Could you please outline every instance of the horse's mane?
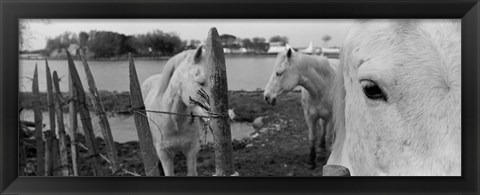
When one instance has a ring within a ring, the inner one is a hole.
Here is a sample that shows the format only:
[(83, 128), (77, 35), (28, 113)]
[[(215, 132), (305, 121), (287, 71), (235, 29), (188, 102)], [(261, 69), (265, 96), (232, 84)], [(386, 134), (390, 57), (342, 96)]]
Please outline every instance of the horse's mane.
[(317, 72), (323, 76), (328, 77), (333, 77), (335, 73), (334, 73), (335, 71), (330, 64), (330, 63), (326, 57), (321, 57), (323, 56), (318, 57), (308, 56), (314, 59), (320, 63), (321, 64), (326, 66), (316, 66), (315, 69)]
[[(339, 162), (342, 154), (343, 143), (345, 140), (346, 135), (345, 124), (345, 93), (343, 72), (344, 60), (345, 56), (342, 50), (340, 59), (341, 59), (340, 63), (337, 68), (334, 75), (334, 80), (332, 84), (331, 90), (330, 94), (332, 95), (333, 104), (332, 107), (333, 118), (332, 116), (334, 135), (334, 142), (332, 146), (332, 150), (332, 154), (329, 161)], [(333, 151), (336, 151), (335, 154)]]
[(188, 60), (191, 55), (196, 50), (186, 50), (174, 56), (168, 60), (162, 72), (161, 73), (161, 78), (159, 88), (159, 93), (163, 94), (167, 88), (170, 82), (170, 80), (177, 67), (181, 64), (186, 60)]
[[(344, 76), (343, 74), (344, 68), (348, 68), (348, 64), (345, 64), (349, 61), (350, 53), (354, 50), (349, 44), (349, 40), (355, 39), (350, 36), (353, 34), (351, 29), (345, 39), (344, 44), (340, 52), (340, 61), (338, 65), (337, 69), (335, 69), (334, 80), (332, 84), (331, 91), (332, 98), (333, 102), (332, 108), (333, 118), (332, 116), (334, 135), (334, 142), (332, 146), (332, 152), (330, 158), (329, 156), (328, 164), (335, 164), (341, 161), (343, 146), (346, 138), (345, 119), (345, 101), (346, 93), (344, 83)], [(362, 24), (367, 21), (361, 20), (356, 24)]]
[(319, 74), (324, 77), (329, 77), (333, 76), (332, 73), (334, 73), (334, 69), (330, 66), (330, 63), (327, 58), (323, 57), (316, 57), (309, 55), (298, 53), (298, 60), (304, 63), (297, 63), (300, 64), (305, 65), (311, 67)]

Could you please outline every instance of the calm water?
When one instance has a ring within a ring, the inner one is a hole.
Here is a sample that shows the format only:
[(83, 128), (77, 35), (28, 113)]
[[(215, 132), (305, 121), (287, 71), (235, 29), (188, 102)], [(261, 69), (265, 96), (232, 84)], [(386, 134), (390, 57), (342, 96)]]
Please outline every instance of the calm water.
[[(108, 119), (112, 132), (113, 139), (117, 142), (122, 143), (130, 141), (138, 141), (138, 136), (133, 117), (132, 115), (116, 115), (113, 117), (109, 117)], [(243, 138), (249, 137), (249, 135), (255, 131), (250, 123), (231, 123), (231, 127), (232, 139), (237, 139), (239, 140)], [(95, 135), (98, 137), (103, 137), (101, 131), (98, 116), (97, 118), (93, 112), (90, 114), (92, 118), (92, 123)], [(29, 121), (34, 121), (34, 116), (33, 111), (29, 110), (24, 110), (20, 115), (20, 120)], [(43, 113), (43, 122), (46, 126), (42, 130), (50, 130), (49, 117), (48, 111)], [(69, 114), (64, 114), (64, 120), (66, 132), (70, 134)], [(208, 132), (205, 138), (203, 132), (200, 141), (213, 142), (213, 138), (211, 132)], [(78, 122), (79, 130), (83, 135), (83, 130), (81, 122), (80, 116), (78, 116)]]
[[(275, 56), (248, 56), (244, 57), (227, 57), (226, 62), (228, 81), (228, 86), (230, 90), (250, 90), (263, 89), (267, 82), (272, 71), (275, 60)], [(123, 61), (89, 61), (90, 68), (95, 79), (98, 90), (119, 91), (129, 91), (129, 77), (128, 60)], [(31, 91), (31, 79), (35, 68), (35, 64), (38, 64), (39, 78), (39, 85), (40, 91), (46, 91), (45, 64), (44, 60), (20, 60), (19, 73), (20, 79), (19, 83), (20, 91)], [(135, 63), (140, 83), (150, 76), (161, 72), (167, 60), (136, 60)], [(68, 90), (68, 66), (66, 60), (50, 60), (49, 65), (51, 72), (56, 71), (60, 79), (60, 88), (63, 92)], [(83, 66), (81, 61), (74, 61), (81, 78), (85, 89), (88, 89)]]

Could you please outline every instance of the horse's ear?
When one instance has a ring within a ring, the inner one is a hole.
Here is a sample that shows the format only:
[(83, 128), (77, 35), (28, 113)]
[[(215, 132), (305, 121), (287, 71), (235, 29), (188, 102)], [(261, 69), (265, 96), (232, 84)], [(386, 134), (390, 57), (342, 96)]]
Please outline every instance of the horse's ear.
[(203, 50), (203, 45), (202, 45), (198, 47), (195, 53), (194, 58), (194, 62), (196, 63), (200, 62)]
[(291, 48), (288, 48), (287, 51), (287, 58), (291, 58), (293, 52)]

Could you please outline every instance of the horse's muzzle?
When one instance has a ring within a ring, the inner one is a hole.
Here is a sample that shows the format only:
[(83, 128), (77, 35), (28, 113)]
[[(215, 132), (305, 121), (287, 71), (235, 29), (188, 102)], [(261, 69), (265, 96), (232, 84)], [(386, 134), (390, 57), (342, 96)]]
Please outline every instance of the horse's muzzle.
[(343, 166), (339, 165), (327, 165), (323, 166), (323, 176), (351, 176), (350, 173), (349, 169)]
[(276, 98), (274, 96), (273, 98), (268, 95), (265, 95), (264, 98), (268, 105), (269, 104), (273, 106), (275, 106), (276, 102)]

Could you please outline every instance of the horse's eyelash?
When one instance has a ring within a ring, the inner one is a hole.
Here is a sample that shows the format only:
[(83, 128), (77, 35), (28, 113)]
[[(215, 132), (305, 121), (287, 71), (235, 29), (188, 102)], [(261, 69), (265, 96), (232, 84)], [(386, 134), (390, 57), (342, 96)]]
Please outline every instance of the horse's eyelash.
[[(366, 87), (370, 87), (377, 86), (379, 89), (385, 101), (388, 101), (388, 97), (386, 93), (385, 94), (385, 90), (381, 88), (379, 84), (378, 86), (378, 83), (372, 80), (367, 79), (364, 79), (360, 80), (360, 83), (363, 89)], [(366, 84), (363, 84), (364, 83)]]

